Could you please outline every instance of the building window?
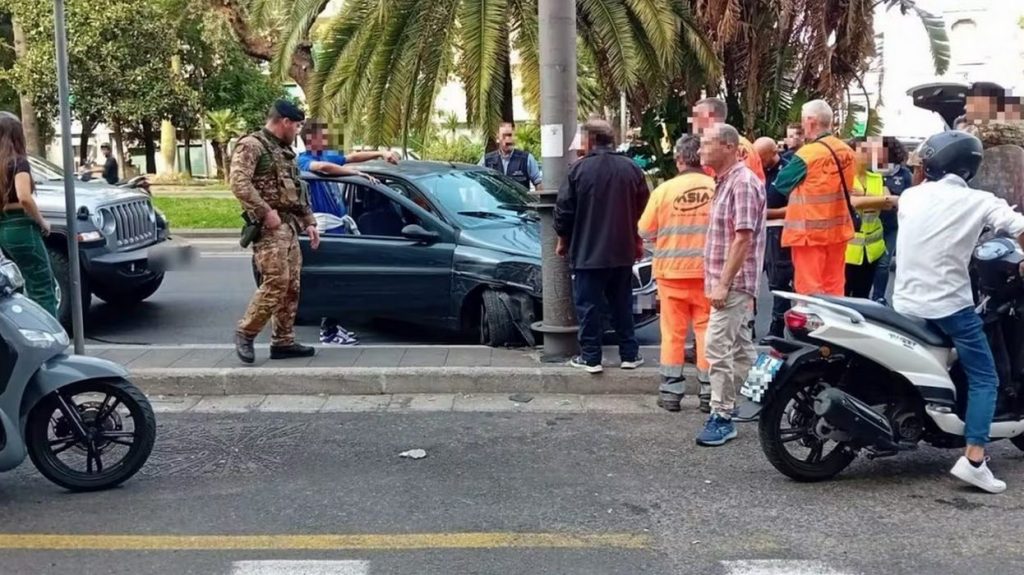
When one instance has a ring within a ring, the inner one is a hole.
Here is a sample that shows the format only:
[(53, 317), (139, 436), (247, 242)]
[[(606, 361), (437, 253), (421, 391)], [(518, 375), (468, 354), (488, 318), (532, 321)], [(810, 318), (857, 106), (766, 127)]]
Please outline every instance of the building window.
[(971, 19), (962, 19), (956, 21), (951, 28), (950, 40), (953, 62), (958, 66), (971, 66), (985, 63), (984, 51), (984, 42), (978, 36), (978, 29), (975, 21)]

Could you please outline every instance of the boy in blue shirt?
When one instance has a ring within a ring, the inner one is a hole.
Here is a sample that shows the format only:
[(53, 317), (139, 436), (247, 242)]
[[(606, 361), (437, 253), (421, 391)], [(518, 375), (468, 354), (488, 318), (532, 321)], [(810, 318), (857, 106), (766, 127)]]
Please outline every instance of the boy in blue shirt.
[[(380, 159), (396, 165), (399, 159), (396, 153), (389, 151), (378, 151), (356, 152), (346, 156), (343, 152), (329, 148), (331, 132), (323, 122), (313, 119), (307, 119), (301, 133), (306, 148), (296, 159), (300, 171), (318, 173), (330, 176), (360, 176), (375, 181), (372, 177), (347, 164), (358, 163)], [(347, 215), (344, 199), (335, 194), (326, 182), (309, 181), (309, 192), (312, 211), (316, 214), (326, 214), (339, 220)], [(321, 323), (321, 342), (326, 344), (347, 345), (354, 345), (358, 344), (355, 334), (344, 329), (334, 317), (323, 317)], [(349, 233), (343, 224), (320, 231), (325, 235), (335, 235)]]

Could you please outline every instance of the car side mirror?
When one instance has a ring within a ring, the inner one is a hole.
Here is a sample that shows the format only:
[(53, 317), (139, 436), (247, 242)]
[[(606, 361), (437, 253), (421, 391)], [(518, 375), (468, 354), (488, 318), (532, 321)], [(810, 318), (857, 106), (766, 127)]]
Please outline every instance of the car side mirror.
[(412, 224), (404, 227), (401, 232), (403, 237), (414, 240), (426, 243), (432, 243), (436, 242), (440, 239), (440, 235), (436, 232), (426, 230), (421, 226), (416, 224)]

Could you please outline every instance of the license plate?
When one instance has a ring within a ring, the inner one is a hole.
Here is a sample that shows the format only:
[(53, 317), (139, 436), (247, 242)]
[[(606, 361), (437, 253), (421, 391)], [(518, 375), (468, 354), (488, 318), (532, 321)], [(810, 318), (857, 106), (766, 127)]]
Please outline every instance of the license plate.
[(746, 380), (739, 393), (754, 402), (760, 403), (764, 395), (769, 388), (771, 383), (784, 363), (783, 360), (773, 357), (767, 353), (760, 353), (757, 359), (751, 369)]
[(639, 294), (634, 297), (634, 313), (639, 314), (649, 310), (655, 309), (655, 294)]

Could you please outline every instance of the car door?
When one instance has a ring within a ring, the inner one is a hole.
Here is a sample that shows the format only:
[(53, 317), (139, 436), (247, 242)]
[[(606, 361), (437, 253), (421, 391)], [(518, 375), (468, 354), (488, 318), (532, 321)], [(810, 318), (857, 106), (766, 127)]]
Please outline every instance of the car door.
[[(324, 235), (318, 250), (312, 250), (306, 237), (302, 243), (304, 262), (302, 276), (303, 289), (302, 304), (303, 315), (331, 315), (340, 318), (389, 318), (429, 325), (449, 324), (455, 316), (451, 303), (452, 269), (456, 236), (453, 229), (394, 190), (359, 178), (324, 180), (345, 203), (349, 216), (355, 220), (360, 233)], [(402, 233), (415, 224), (434, 237), (414, 238)]]

